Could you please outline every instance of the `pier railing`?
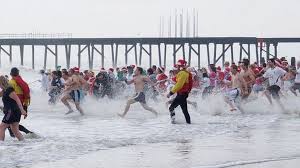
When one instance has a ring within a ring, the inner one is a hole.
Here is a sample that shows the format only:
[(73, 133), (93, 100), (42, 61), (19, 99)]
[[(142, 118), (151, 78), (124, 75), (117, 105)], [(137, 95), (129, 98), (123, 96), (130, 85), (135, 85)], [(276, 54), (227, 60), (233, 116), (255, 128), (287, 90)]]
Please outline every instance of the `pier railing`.
[[(260, 63), (272, 56), (277, 57), (278, 49), (278, 45), (281, 43), (300, 43), (300, 38), (268, 38), (246, 37), (213, 37), (191, 38), (29, 38), (1, 38), (0, 34), (0, 61), (2, 52), (9, 56), (10, 63), (12, 60), (12, 47), (16, 46), (20, 49), (21, 61), (20, 61), (23, 66), (24, 50), (24, 46), (31, 46), (32, 52), (32, 68), (35, 69), (35, 46), (42, 46), (45, 48), (44, 53), (44, 68), (47, 69), (47, 57), (49, 53), (55, 56), (55, 66), (58, 66), (58, 47), (64, 47), (66, 59), (66, 67), (70, 68), (71, 48), (76, 46), (78, 50), (76, 54), (78, 61), (78, 66), (81, 67), (81, 56), (88, 56), (89, 68), (93, 70), (94, 56), (97, 52), (101, 57), (101, 66), (104, 67), (105, 59), (111, 59), (112, 66), (116, 68), (120, 54), (125, 61), (125, 64), (128, 65), (128, 56), (130, 52), (134, 52), (134, 60), (136, 65), (140, 65), (143, 61), (143, 56), (148, 55), (148, 62), (151, 67), (152, 63), (153, 55), (158, 55), (159, 66), (166, 66), (167, 57), (171, 56), (174, 64), (180, 55), (189, 62), (187, 63), (191, 65), (192, 58), (196, 57), (198, 67), (200, 67), (200, 62), (202, 57), (207, 57), (207, 64), (215, 64), (221, 61), (223, 65), (228, 52), (230, 52), (230, 61), (235, 62), (239, 60), (234, 60), (234, 46), (239, 47), (239, 59), (246, 57), (250, 60)], [(104, 57), (108, 54), (105, 48), (110, 47), (110, 53), (111, 57)], [(206, 46), (206, 51), (200, 53), (201, 46)], [(255, 53), (251, 53), (251, 46), (255, 46)], [(121, 53), (119, 49), (121, 45), (125, 50)], [(275, 48), (273, 53), (269, 52), (271, 47)], [(167, 55), (167, 51), (172, 51), (172, 55)], [(210, 48), (213, 47), (213, 53), (210, 53)], [(83, 55), (83, 51), (87, 51), (87, 55)], [(217, 52), (219, 47), (221, 49), (221, 53)], [(155, 52), (153, 46), (156, 46), (157, 50)], [(6, 49), (2, 46), (8, 46)], [(201, 54), (206, 53), (205, 56)]]

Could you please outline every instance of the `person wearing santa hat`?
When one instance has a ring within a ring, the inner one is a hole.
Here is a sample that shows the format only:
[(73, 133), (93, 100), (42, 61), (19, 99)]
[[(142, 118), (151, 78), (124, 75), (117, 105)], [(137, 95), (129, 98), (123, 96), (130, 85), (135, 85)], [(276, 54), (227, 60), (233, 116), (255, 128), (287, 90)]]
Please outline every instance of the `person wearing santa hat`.
[(175, 111), (174, 111), (176, 107), (180, 106), (185, 117), (186, 121), (186, 123), (191, 124), (191, 121), (187, 106), (187, 99), (192, 88), (193, 84), (192, 74), (190, 73), (186, 70), (187, 66), (187, 62), (184, 60), (178, 60), (177, 65), (177, 67), (179, 71), (176, 76), (176, 83), (167, 96), (168, 98), (174, 94), (177, 93), (177, 94), (174, 100), (170, 106), (169, 108), (171, 120), (172, 125), (173, 124), (175, 124)]
[(160, 89), (158, 91), (162, 93), (163, 92), (165, 92), (167, 87), (166, 84), (168, 77), (164, 72), (164, 68), (162, 67), (158, 67), (157, 70), (157, 74), (156, 78), (157, 80), (156, 84), (158, 85), (158, 89)]

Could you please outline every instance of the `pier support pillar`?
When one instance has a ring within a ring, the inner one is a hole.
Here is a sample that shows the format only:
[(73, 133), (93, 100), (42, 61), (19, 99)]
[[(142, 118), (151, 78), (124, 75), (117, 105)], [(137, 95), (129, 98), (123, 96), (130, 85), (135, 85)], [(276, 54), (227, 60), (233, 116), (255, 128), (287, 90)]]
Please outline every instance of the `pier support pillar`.
[(20, 52), (21, 62), (21, 66), (25, 65), (24, 64), (24, 45), (20, 45)]
[(35, 69), (35, 46), (34, 45), (30, 46), (32, 47), (32, 69)]

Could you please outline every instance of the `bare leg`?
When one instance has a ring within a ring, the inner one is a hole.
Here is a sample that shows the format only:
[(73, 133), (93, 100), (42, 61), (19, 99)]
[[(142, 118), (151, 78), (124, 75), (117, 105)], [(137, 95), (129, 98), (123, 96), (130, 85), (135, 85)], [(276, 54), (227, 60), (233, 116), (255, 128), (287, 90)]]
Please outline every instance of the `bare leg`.
[(236, 111), (237, 110), (233, 104), (232, 100), (231, 102), (226, 96), (224, 99), (226, 103), (230, 106), (230, 111)]
[(294, 90), (294, 86), (290, 87), (289, 89), (296, 97), (297, 95), (297, 93), (295, 89)]
[(283, 112), (286, 112), (286, 109), (285, 109), (283, 104), (279, 98), (277, 99), (276, 100), (276, 101)]
[(82, 114), (80, 115), (84, 115), (84, 113), (81, 107), (79, 102), (75, 102), (76, 109)]
[(130, 108), (131, 104), (133, 104), (137, 102), (133, 99), (129, 99), (127, 102), (125, 109), (123, 114), (117, 114), (121, 117), (124, 118), (125, 116), (128, 112)]
[(9, 125), (2, 122), (0, 125), (0, 141), (4, 141), (5, 137), (5, 131), (8, 126), (9, 128)]
[(10, 127), (16, 138), (20, 141), (24, 140), (24, 138), (22, 134), (20, 133), (19, 128), (19, 123), (12, 123), (14, 124), (10, 124)]
[(155, 110), (147, 105), (148, 104), (141, 103), (142, 107), (146, 110), (151, 112), (157, 116), (158, 114)]
[(266, 95), (266, 96), (271, 105), (273, 104), (272, 101), (270, 92), (267, 90), (263, 93)]
[(64, 95), (66, 96), (63, 96), (61, 100), (62, 102), (68, 109), (69, 110), (67, 114), (68, 114), (72, 112), (73, 112), (73, 110), (70, 105), (68, 101), (69, 99), (73, 99), (68, 95)]

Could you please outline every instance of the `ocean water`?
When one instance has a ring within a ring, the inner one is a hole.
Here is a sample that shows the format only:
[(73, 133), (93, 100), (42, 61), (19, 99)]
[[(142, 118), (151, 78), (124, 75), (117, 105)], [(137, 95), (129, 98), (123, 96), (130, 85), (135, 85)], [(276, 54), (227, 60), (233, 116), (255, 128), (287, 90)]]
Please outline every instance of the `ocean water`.
[[(118, 118), (117, 114), (123, 111), (126, 101), (126, 96), (115, 100), (104, 99), (97, 101), (91, 98), (86, 98), (82, 105), (86, 114), (82, 116), (78, 113), (63, 115), (68, 110), (60, 103), (54, 106), (48, 105), (48, 95), (40, 91), (39, 82), (33, 82), (40, 78), (37, 73), (23, 68), (21, 72), (23, 77), (29, 82), (32, 89), (32, 101), (29, 111), (29, 118), (20, 122), (25, 126), (35, 132), (37, 136), (25, 135), (26, 141), (20, 142), (6, 134), (6, 140), (0, 143), (0, 168), (24, 167), (28, 168), (37, 167), (95, 167), (100, 168), (111, 167), (130, 168), (141, 167), (154, 168), (158, 167), (175, 168), (191, 167), (200, 168), (231, 167), (294, 167), (300, 163), (300, 136), (299, 97), (287, 96), (283, 101), (289, 111), (282, 113), (277, 106), (270, 106), (266, 99), (262, 96), (246, 105), (245, 113), (231, 113), (223, 102), (221, 96), (216, 96), (204, 101), (198, 96), (190, 96), (190, 100), (197, 101), (198, 108), (189, 107), (192, 121), (192, 125), (186, 125), (181, 109), (176, 110), (178, 124), (170, 124), (168, 110), (165, 104), (166, 99), (162, 97), (158, 102), (149, 101), (149, 105), (155, 108), (159, 113), (158, 117), (142, 109), (139, 104), (134, 104), (125, 119)], [(2, 70), (3, 74), (8, 71)]]

